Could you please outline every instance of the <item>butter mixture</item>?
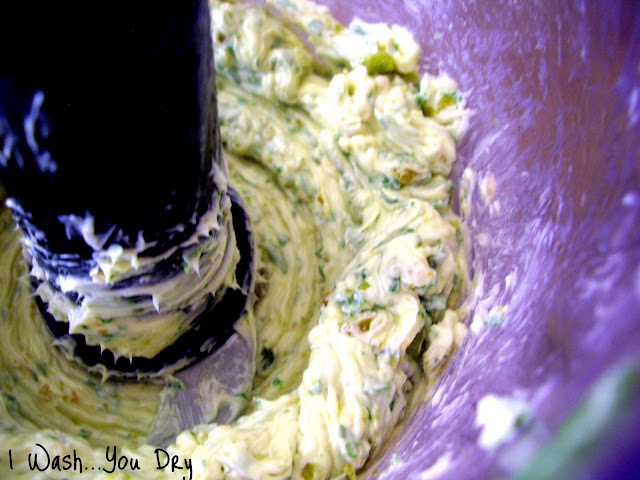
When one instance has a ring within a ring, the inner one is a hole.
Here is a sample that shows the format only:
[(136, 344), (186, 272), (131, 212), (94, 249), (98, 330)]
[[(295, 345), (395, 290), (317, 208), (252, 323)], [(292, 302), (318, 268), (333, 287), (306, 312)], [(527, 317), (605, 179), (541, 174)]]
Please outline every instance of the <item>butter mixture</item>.
[[(450, 206), (454, 187), (448, 176), (455, 158), (455, 145), (467, 125), (463, 98), (454, 82), (446, 76), (418, 75), (419, 47), (405, 28), (354, 20), (347, 28), (335, 21), (326, 8), (304, 0), (272, 0), (267, 8), (228, 3), (212, 4), (220, 125), (228, 168), (228, 179), (246, 203), (256, 246), (256, 281), (246, 318), (257, 332), (256, 374), (249, 409), (232, 425), (202, 425), (181, 434), (167, 452), (191, 463), (191, 472), (157, 468), (155, 447), (146, 442), (164, 388), (182, 388), (171, 376), (164, 384), (106, 380), (83, 369), (64, 355), (47, 329), (34, 302), (20, 235), (6, 209), (0, 218), (0, 478), (74, 478), (78, 472), (50, 468), (45, 472), (31, 471), (27, 457), (44, 446), (52, 457), (76, 454), (83, 459), (82, 478), (114, 479), (161, 478), (242, 479), (352, 479), (403, 417), (412, 388), (420, 381), (433, 382), (466, 331), (456, 307), (467, 282), (461, 225)], [(139, 460), (140, 469), (125, 468), (108, 475), (105, 448), (117, 446), (118, 456)], [(150, 355), (168, 340), (159, 334), (157, 343), (144, 337)], [(128, 355), (125, 336), (117, 340), (121, 355)]]

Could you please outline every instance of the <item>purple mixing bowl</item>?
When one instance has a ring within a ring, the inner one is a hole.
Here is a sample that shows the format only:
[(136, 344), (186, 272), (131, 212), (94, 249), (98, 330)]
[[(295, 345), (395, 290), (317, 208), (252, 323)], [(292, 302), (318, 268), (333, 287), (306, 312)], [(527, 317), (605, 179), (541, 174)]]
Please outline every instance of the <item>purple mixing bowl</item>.
[[(449, 363), (437, 387), (436, 397), (415, 409), (389, 446), (379, 455), (363, 478), (390, 479), (482, 479), (507, 477), (520, 470), (518, 478), (640, 478), (640, 362), (640, 1), (459, 1), (433, 0), (394, 2), (378, 0), (354, 2), (334, 1), (325, 2), (339, 19), (348, 23), (352, 17), (402, 24), (415, 34), (422, 48), (421, 67), (429, 72), (445, 72), (458, 81), (473, 112), (467, 137), (460, 143), (456, 178), (469, 166), (476, 174), (476, 184), (491, 171), (498, 186), (492, 208), (476, 193), (468, 223), (473, 245), (473, 268), (484, 289), (479, 306), (509, 305), (503, 323), (469, 335)], [(533, 420), (512, 443), (491, 453), (476, 444), (480, 430), (475, 424), (477, 401), (488, 393), (516, 396), (532, 406)], [(531, 452), (546, 443), (547, 449), (532, 459)], [(591, 401), (575, 411), (591, 389)], [(604, 375), (604, 384), (595, 382)]]

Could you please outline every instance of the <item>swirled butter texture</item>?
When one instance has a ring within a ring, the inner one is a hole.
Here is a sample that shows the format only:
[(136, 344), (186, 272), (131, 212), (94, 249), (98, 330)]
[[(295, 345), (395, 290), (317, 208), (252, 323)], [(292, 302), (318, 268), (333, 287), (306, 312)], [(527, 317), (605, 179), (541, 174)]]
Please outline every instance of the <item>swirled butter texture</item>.
[[(51, 456), (77, 454), (83, 461), (82, 478), (126, 479), (147, 478), (250, 479), (352, 479), (403, 417), (411, 390), (418, 382), (434, 380), (465, 333), (457, 301), (467, 282), (461, 226), (450, 205), (454, 186), (448, 178), (456, 153), (456, 143), (466, 127), (464, 100), (453, 79), (417, 73), (419, 47), (405, 28), (354, 20), (347, 28), (334, 20), (327, 9), (307, 1), (273, 0), (265, 8), (229, 3), (212, 3), (220, 123), (230, 181), (246, 202), (256, 244), (257, 272), (247, 317), (257, 331), (256, 375), (250, 408), (232, 425), (202, 425), (182, 433), (166, 452), (190, 463), (190, 470), (157, 469), (158, 452), (145, 441), (159, 403), (161, 386), (152, 383), (103, 381), (62, 355), (39, 315), (28, 281), (29, 270), (21, 251), (21, 238), (5, 210), (0, 221), (0, 478), (74, 478), (78, 471), (31, 471), (27, 458), (44, 446)], [(117, 446), (118, 454), (138, 461), (139, 469), (111, 469), (104, 455), (107, 447)], [(309, 41), (302, 42), (295, 30), (306, 32)], [(181, 388), (169, 379), (169, 388)]]

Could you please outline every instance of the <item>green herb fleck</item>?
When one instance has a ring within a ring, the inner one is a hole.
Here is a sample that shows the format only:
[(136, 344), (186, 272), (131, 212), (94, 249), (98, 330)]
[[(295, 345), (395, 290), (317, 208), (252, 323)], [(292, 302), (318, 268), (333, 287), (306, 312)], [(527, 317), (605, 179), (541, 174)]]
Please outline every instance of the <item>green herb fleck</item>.
[(348, 456), (353, 459), (357, 458), (358, 455), (357, 450), (358, 445), (359, 447), (359, 442), (350, 442), (345, 445), (345, 449), (347, 453)]
[(395, 65), (394, 61), (392, 57), (389, 53), (383, 52), (377, 52), (366, 59), (363, 63), (367, 70), (370, 75), (375, 75), (379, 74), (390, 73), (395, 70)]
[(418, 360), (422, 355), (426, 348), (427, 344), (427, 334), (430, 327), (430, 319), (425, 325), (418, 333), (413, 340), (407, 349), (407, 355), (414, 359)]
[(363, 301), (361, 296), (362, 294), (358, 292), (354, 292), (350, 289), (348, 289), (343, 293), (338, 296), (337, 302), (343, 312), (349, 314), (352, 316), (360, 310), (362, 306)]
[(176, 379), (172, 380), (169, 380), (166, 385), (167, 387), (175, 389), (183, 389), (185, 388), (185, 384), (182, 380)]
[(285, 246), (290, 240), (290, 237), (284, 234), (280, 233), (279, 235), (278, 233), (278, 242), (281, 246)]
[(451, 92), (443, 93), (438, 103), (438, 109), (440, 110), (456, 104), (459, 100), (459, 94), (457, 90)]
[(86, 380), (86, 385), (95, 390), (97, 390), (99, 389), (99, 385), (94, 381), (89, 379), (90, 380)]
[(42, 375), (46, 376), (48, 373), (48, 369), (46, 364), (42, 362), (38, 362), (36, 365), (37, 369), (39, 370)]
[(391, 389), (392, 385), (391, 381), (388, 381), (382, 385), (377, 386), (372, 390), (376, 393), (382, 392), (384, 391), (388, 391)]
[(326, 280), (326, 276), (323, 268), (323, 264), (318, 264), (318, 270), (321, 276), (322, 281), (324, 281)]
[(286, 261), (279, 253), (276, 249), (270, 246), (262, 244), (257, 247), (267, 256), (267, 258), (274, 264), (284, 273), (288, 273), (288, 266)]
[(392, 190), (399, 190), (401, 187), (400, 183), (395, 179), (390, 178), (386, 176), (385, 175), (382, 179), (382, 185), (384, 188), (388, 188)]

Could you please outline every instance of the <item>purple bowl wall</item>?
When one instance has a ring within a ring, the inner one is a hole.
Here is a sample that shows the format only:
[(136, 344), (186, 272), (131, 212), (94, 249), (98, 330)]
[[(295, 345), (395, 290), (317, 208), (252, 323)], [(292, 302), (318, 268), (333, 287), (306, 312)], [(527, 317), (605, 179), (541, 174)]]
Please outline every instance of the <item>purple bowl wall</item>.
[[(537, 441), (546, 442), (601, 373), (617, 362), (640, 353), (640, 1), (449, 1), (445, 0), (348, 2), (338, 0), (325, 2), (343, 22), (354, 18), (403, 24), (416, 35), (422, 47), (421, 67), (429, 72), (445, 72), (458, 81), (473, 111), (467, 136), (459, 146), (458, 179), (466, 166), (474, 170), (478, 181), (490, 172), (495, 176), (500, 212), (492, 212), (477, 194), (467, 220), (473, 241), (483, 232), (488, 240), (483, 247), (474, 241), (473, 258), (474, 270), (483, 272), (484, 306), (509, 305), (503, 324), (484, 328), (478, 335), (471, 333), (448, 365), (437, 389), (437, 401), (428, 401), (414, 411), (398, 435), (368, 471), (378, 470), (374, 478), (415, 479), (446, 452), (449, 466), (433, 478), (451, 479), (503, 477), (514, 467), (505, 455), (487, 453), (477, 446), (478, 429), (474, 424), (477, 401), (488, 392), (510, 395), (517, 391), (533, 408), (538, 430)], [(640, 398), (624, 429), (618, 429), (583, 462), (580, 478), (627, 478), (640, 462)], [(404, 463), (388, 470), (393, 453), (401, 454)], [(506, 288), (505, 277), (511, 273), (515, 282)]]

